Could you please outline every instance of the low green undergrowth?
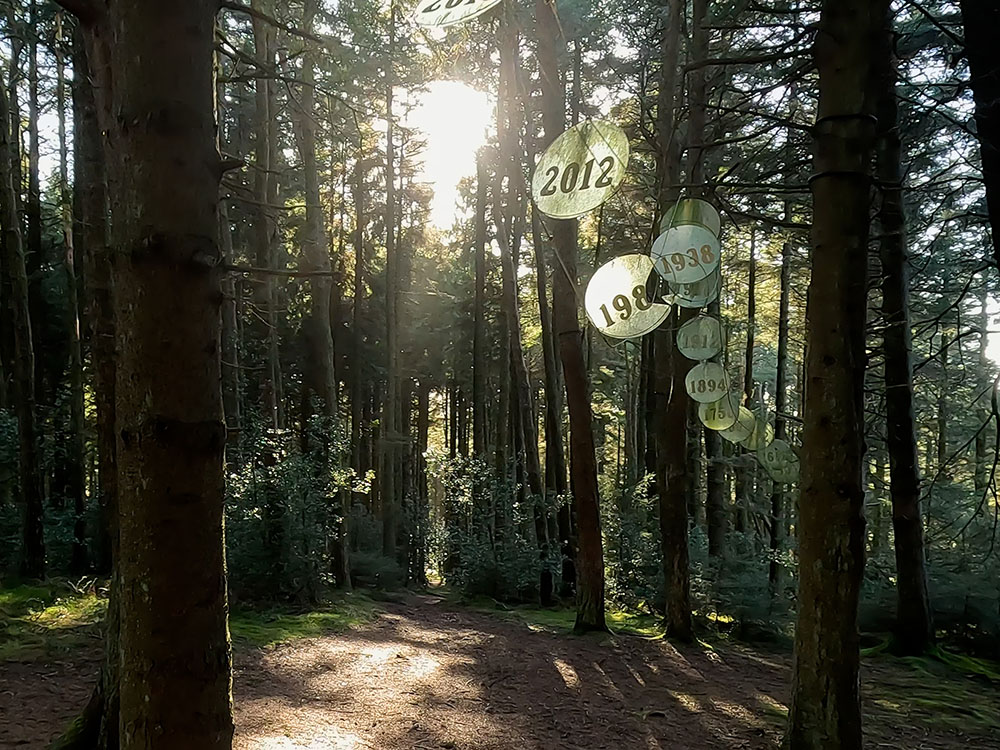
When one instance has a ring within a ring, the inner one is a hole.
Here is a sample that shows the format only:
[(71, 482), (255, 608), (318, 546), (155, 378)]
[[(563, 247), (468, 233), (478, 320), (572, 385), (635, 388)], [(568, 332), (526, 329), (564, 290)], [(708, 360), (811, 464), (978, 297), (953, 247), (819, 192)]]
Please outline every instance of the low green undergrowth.
[(356, 593), (340, 596), (311, 610), (270, 609), (238, 610), (230, 614), (230, 630), (235, 643), (264, 648), (271, 647), (302, 638), (315, 637), (344, 631), (364, 624), (374, 619), (377, 613), (376, 604), (369, 598), (361, 594)]
[[(107, 610), (107, 598), (99, 595), (93, 585), (81, 586), (65, 581), (54, 581), (38, 585), (23, 585), (0, 589), (0, 661), (32, 661), (52, 658), (89, 645), (98, 646), (102, 637), (101, 625)], [(268, 647), (302, 638), (339, 632), (371, 621), (377, 613), (376, 602), (362, 594), (340, 595), (310, 609), (273, 608), (263, 609), (239, 608), (230, 614), (230, 631), (237, 646)]]
[(29, 661), (63, 654), (90, 643), (99, 642), (101, 635), (99, 625), (106, 611), (107, 600), (99, 596), (92, 585), (79, 585), (66, 582), (53, 581), (38, 585), (23, 585), (0, 590), (0, 661), (15, 660)]

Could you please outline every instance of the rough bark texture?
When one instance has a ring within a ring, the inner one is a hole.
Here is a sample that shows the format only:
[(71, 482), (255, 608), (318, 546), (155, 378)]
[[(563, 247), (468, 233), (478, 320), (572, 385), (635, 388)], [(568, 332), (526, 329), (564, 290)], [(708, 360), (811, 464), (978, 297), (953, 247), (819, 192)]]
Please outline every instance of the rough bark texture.
[(806, 384), (799, 519), (799, 589), (792, 697), (787, 737), (791, 750), (859, 750), (862, 745), (859, 675), (858, 597), (864, 567), (863, 392), (869, 214), (875, 122), (869, 95), (873, 57), (886, 7), (884, 0), (824, 0), (814, 50), (819, 72), (819, 102), (814, 137), (812, 257), (813, 267), (807, 306)]
[(879, 245), (882, 269), (882, 309), (885, 325), (883, 337), (886, 421), (886, 440), (889, 463), (897, 584), (897, 609), (893, 644), (894, 650), (903, 655), (920, 655), (933, 643), (934, 633), (924, 556), (923, 523), (920, 507), (920, 477), (915, 426), (911, 336), (909, 309), (909, 263), (903, 201), (904, 174), (898, 122), (896, 90), (897, 73), (893, 45), (892, 14), (886, 17), (875, 71), (878, 89), (877, 175), (881, 193)]
[(231, 747), (233, 730), (223, 522), (225, 425), (221, 398), (220, 327), (221, 289), (216, 211), (221, 162), (215, 144), (213, 94), (213, 38), (216, 4), (202, 0), (166, 4), (121, 0), (110, 5), (108, 23), (116, 42), (111, 45), (113, 140), (120, 171), (112, 191), (116, 326), (130, 335), (118, 338), (117, 411), (120, 524), (120, 642), (121, 744), (126, 750), (165, 747), (200, 749)]
[[(578, 315), (577, 242), (577, 226), (575, 220), (548, 220), (556, 262), (553, 283), (553, 323), (558, 340), (565, 381), (570, 422), (570, 439), (571, 479), (578, 530), (576, 630), (605, 630), (604, 566), (592, 411)], [(565, 124), (565, 98), (558, 65), (557, 48), (563, 41), (555, 2), (536, 0), (535, 13), (539, 46), (538, 53), (542, 88), (544, 137), (540, 146), (546, 146), (561, 133)]]
[(994, 0), (961, 0), (961, 7), (964, 26), (965, 52), (969, 63), (971, 84), (975, 105), (975, 116), (977, 135), (980, 144), (982, 168), (986, 192), (986, 197), (993, 242), (994, 259), (1000, 268), (1000, 57), (996, 50), (996, 32), (1000, 25), (1000, 5)]

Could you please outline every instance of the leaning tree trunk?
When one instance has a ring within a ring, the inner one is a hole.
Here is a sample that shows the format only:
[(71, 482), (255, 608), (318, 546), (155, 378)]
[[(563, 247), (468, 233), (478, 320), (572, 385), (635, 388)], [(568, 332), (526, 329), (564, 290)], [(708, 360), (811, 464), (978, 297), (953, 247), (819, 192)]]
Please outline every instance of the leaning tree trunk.
[(1000, 26), (1000, 5), (994, 0), (960, 0), (965, 34), (965, 51), (969, 64), (971, 86), (975, 103), (975, 115), (990, 224), (992, 232), (994, 259), (1000, 267), (1000, 56), (996, 51), (996, 31)]
[(882, 198), (879, 214), (882, 275), (882, 310), (885, 323), (883, 338), (886, 417), (886, 438), (890, 472), (890, 484), (897, 580), (897, 609), (893, 645), (900, 655), (921, 655), (933, 643), (934, 634), (924, 557), (923, 521), (920, 506), (920, 481), (914, 409), (911, 333), (909, 310), (909, 259), (906, 239), (902, 184), (904, 179), (902, 163), (896, 90), (897, 73), (893, 47), (892, 16), (887, 15), (877, 59), (878, 108), (877, 174)]
[(13, 403), (18, 424), (20, 484), (23, 508), (22, 541), (20, 573), (29, 578), (44, 578), (46, 567), (43, 520), (44, 511), (36, 416), (34, 368), (34, 354), (29, 306), (29, 285), (17, 207), (16, 191), (12, 177), (13, 164), (20, 158), (9, 128), (11, 120), (6, 90), (0, 90), (0, 224), (3, 228), (2, 260), (0, 264), (10, 289), (9, 312), (14, 341)]
[(860, 750), (862, 743), (859, 668), (858, 600), (864, 565), (864, 395), (867, 258), (872, 153), (876, 134), (871, 93), (873, 57), (887, 5), (887, 0), (823, 0), (814, 52), (819, 72), (819, 101), (814, 136), (812, 256), (813, 268), (807, 303), (806, 385), (799, 520), (799, 588), (792, 696), (787, 729), (790, 750)]
[(111, 110), (115, 115), (111, 144), (119, 157), (112, 195), (116, 325), (130, 336), (118, 338), (117, 412), (120, 525), (120, 653), (121, 743), (126, 750), (155, 747), (230, 748), (233, 730), (223, 522), (225, 426), (221, 396), (220, 327), (221, 293), (216, 208), (222, 167), (214, 136), (213, 46), (216, 3), (198, 0), (167, 4), (120, 0), (109, 7), (108, 27), (116, 33), (109, 66), (114, 70)]
[[(562, 361), (570, 422), (570, 446), (572, 485), (578, 530), (576, 631), (605, 630), (604, 565), (599, 508), (599, 495), (591, 403), (578, 316), (577, 267), (577, 226), (575, 220), (548, 220), (556, 259), (553, 283), (553, 322)], [(536, 0), (535, 11), (538, 39), (538, 54), (541, 77), (544, 137), (541, 146), (549, 145), (561, 132), (565, 124), (565, 99), (559, 72), (557, 46), (562, 39), (556, 4), (545, 0)]]

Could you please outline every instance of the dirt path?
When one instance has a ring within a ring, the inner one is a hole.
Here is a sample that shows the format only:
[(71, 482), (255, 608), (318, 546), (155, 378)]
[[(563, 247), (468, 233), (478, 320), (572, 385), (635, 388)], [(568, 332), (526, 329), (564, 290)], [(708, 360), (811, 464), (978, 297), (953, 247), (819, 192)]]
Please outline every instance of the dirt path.
[[(651, 750), (763, 750), (777, 747), (789, 677), (789, 658), (729, 647), (714, 651), (698, 646), (679, 650), (666, 642), (623, 636), (577, 638), (532, 629), (523, 623), (455, 607), (431, 596), (411, 596), (405, 603), (388, 605), (374, 623), (346, 633), (296, 641), (270, 650), (236, 650), (234, 689), (238, 750), (434, 750), (593, 750), (624, 747)], [(85, 702), (98, 657), (96, 649), (59, 663), (0, 663), (0, 748), (43, 748)], [(866, 670), (866, 747), (935, 750), (984, 750), (1000, 747), (1000, 735), (971, 735), (957, 705), (951, 724), (920, 728), (919, 710), (908, 704), (907, 689), (923, 677), (907, 668), (874, 665)], [(981, 712), (999, 703), (996, 689), (986, 685)], [(895, 679), (900, 697), (886, 700)]]
[(434, 598), (422, 596), (389, 608), (373, 626), (335, 637), (305, 641), (239, 661), (235, 681), (239, 748), (427, 749), (432, 748), (550, 750), (565, 748), (668, 748), (672, 750), (773, 747), (773, 732), (763, 715), (773, 696), (783, 694), (784, 665), (746, 656), (719, 656), (696, 648), (682, 654), (668, 644), (635, 638), (574, 638), (530, 630), (526, 625), (451, 607)]

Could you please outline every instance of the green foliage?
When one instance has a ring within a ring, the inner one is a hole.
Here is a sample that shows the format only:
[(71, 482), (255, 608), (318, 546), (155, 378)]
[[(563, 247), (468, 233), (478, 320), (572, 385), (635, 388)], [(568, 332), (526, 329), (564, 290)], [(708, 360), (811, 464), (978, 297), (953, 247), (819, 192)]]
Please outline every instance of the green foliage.
[(304, 438), (308, 449), (303, 451), (303, 436), (286, 431), (252, 429), (241, 444), (238, 458), (231, 463), (227, 486), (226, 518), (230, 589), (234, 599), (266, 599), (315, 601), (323, 587), (331, 582), (329, 544), (339, 520), (341, 491), (349, 486), (349, 474), (340, 468), (344, 439), (337, 425), (315, 417), (307, 427)]
[(55, 655), (70, 652), (85, 644), (98, 642), (101, 634), (99, 626), (107, 607), (107, 599), (98, 596), (92, 585), (82, 588), (72, 586), (66, 582), (53, 581), (43, 585), (30, 586), (24, 585), (0, 590), (0, 661), (12, 659), (27, 660), (50, 658)]
[(433, 454), (429, 459), (429, 475), (443, 487), (444, 511), (432, 536), (432, 557), (445, 581), (471, 595), (485, 595), (507, 601), (531, 601), (537, 599), (541, 572), (546, 566), (555, 574), (562, 562), (554, 550), (546, 561), (542, 561), (535, 534), (532, 499), (519, 500), (517, 486), (512, 480), (499, 478), (485, 462), (474, 458), (448, 458)]
[(266, 648), (299, 639), (338, 633), (371, 621), (377, 614), (376, 605), (369, 599), (357, 593), (338, 597), (323, 604), (321, 608), (302, 611), (275, 609), (258, 610), (238, 609), (230, 615), (230, 629), (234, 642), (262, 648)]

